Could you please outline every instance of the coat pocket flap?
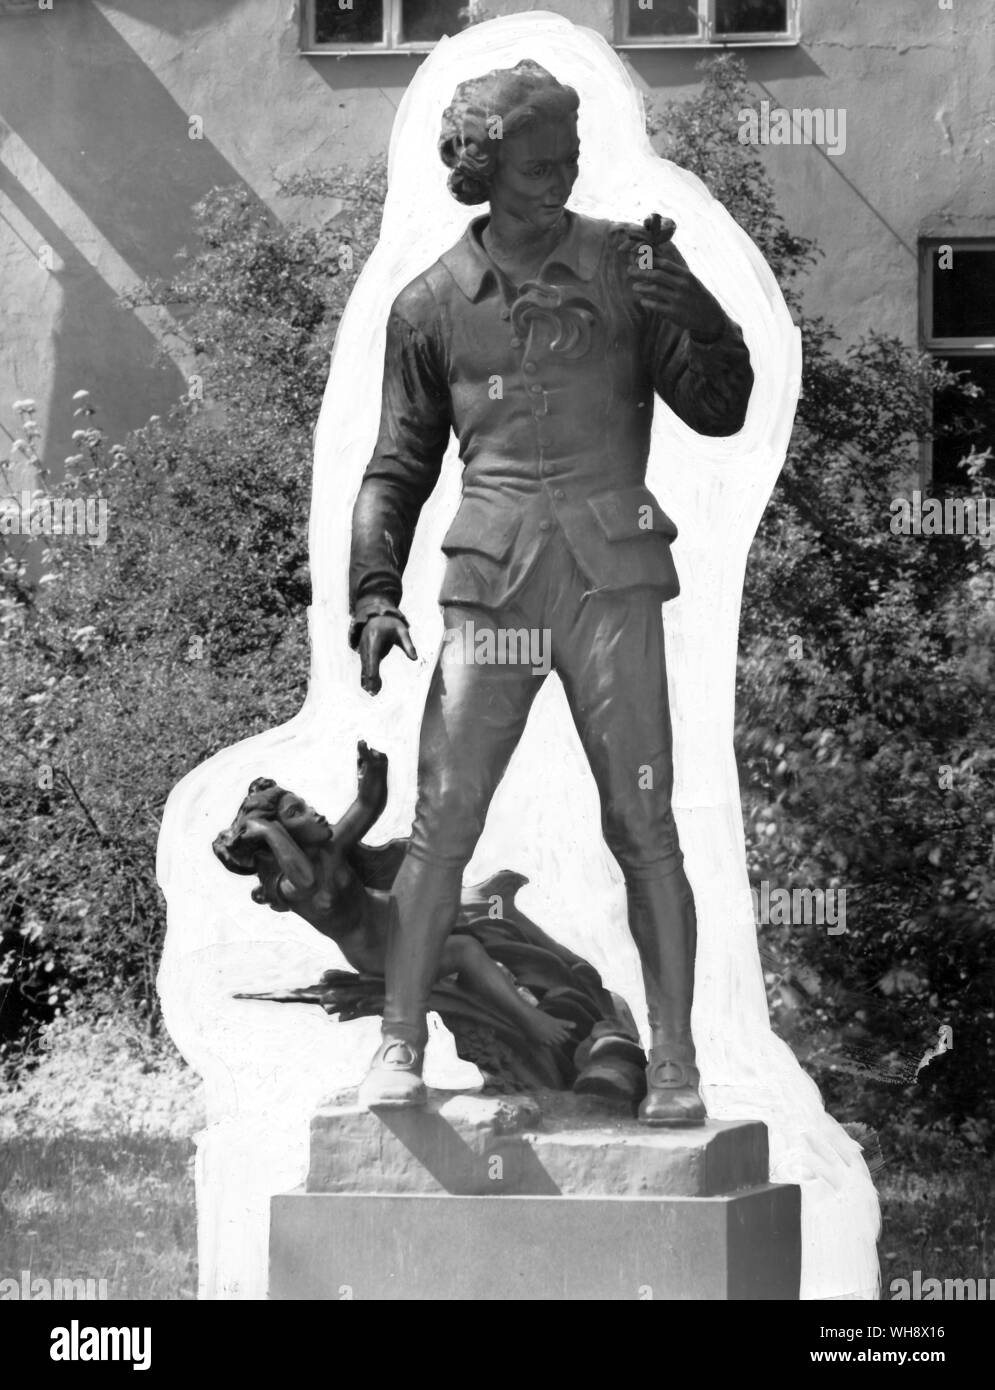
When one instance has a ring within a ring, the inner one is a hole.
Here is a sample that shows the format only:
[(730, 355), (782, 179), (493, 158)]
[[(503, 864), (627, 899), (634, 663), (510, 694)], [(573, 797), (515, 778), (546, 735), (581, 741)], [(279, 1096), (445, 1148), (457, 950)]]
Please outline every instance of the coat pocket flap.
[(522, 517), (517, 511), (505, 509), (513, 505), (499, 501), (485, 502), (475, 499), (464, 499), (442, 542), (442, 550), (446, 555), (462, 552), (475, 552), (499, 561), (507, 558), (521, 524)]
[(588, 499), (588, 503), (609, 542), (633, 538), (648, 534), (655, 534), (672, 541), (678, 534), (676, 525), (663, 510), (649, 489), (642, 485), (604, 494)]

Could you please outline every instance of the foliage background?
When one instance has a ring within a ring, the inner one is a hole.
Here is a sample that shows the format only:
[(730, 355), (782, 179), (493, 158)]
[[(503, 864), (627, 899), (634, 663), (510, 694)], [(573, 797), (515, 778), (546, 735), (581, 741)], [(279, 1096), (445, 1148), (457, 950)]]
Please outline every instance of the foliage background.
[[(283, 190), (320, 208), (315, 226), (282, 225), (231, 190), (217, 189), (197, 208), (196, 241), (171, 282), (146, 286), (140, 300), (172, 308), (198, 364), (187, 396), (123, 443), (109, 444), (100, 430), (99, 403), (79, 392), (74, 454), (59, 469), (41, 460), (31, 402), (18, 403), (24, 453), (37, 458), (41, 486), (108, 498), (111, 526), (108, 544), (6, 540), (0, 576), (0, 725), (5, 773), (0, 783), (0, 1054), (22, 1106), (39, 1066), (63, 1090), (51, 1058), (72, 1045), (100, 1073), (102, 1019), (146, 1039), (143, 1065), (168, 1086), (179, 1072), (160, 1027), (153, 984), (165, 911), (153, 875), (160, 808), (177, 779), (219, 748), (288, 718), (300, 705), (306, 684), (307, 522), (312, 438), (339, 316), (376, 237), (385, 180), (382, 164), (296, 180)], [(847, 935), (811, 928), (760, 926), (774, 1026), (789, 1040), (841, 1119), (881, 1130), (883, 1155), (910, 1149), (947, 1164), (972, 1164), (991, 1143), (995, 1119), (993, 965), (993, 636), (995, 632), (995, 558), (985, 538), (906, 538), (891, 534), (889, 500), (915, 485), (917, 441), (929, 432), (932, 391), (958, 392), (967, 413), (977, 392), (888, 338), (841, 347), (830, 325), (804, 315), (804, 274), (820, 251), (784, 225), (758, 154), (739, 144), (735, 112), (751, 100), (741, 62), (730, 54), (706, 63), (701, 95), (648, 114), (660, 151), (699, 174), (764, 250), (805, 335), (804, 391), (787, 463), (752, 549), (742, 613), (737, 736), (753, 883), (847, 891)], [(909, 1076), (942, 1022), (953, 1027), (954, 1050)], [(983, 455), (965, 462), (963, 492), (990, 491)], [(97, 1041), (80, 1045), (84, 1024)]]

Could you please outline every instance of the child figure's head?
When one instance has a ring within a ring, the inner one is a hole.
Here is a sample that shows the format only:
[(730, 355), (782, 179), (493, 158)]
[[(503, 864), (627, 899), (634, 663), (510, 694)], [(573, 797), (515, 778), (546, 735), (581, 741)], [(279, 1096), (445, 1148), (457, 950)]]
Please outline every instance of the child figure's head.
[(214, 853), (225, 867), (235, 874), (259, 876), (260, 885), (251, 892), (254, 901), (268, 904), (277, 911), (293, 910), (278, 887), (284, 876), (302, 893), (314, 888), (316, 877), (313, 861), (320, 848), (332, 842), (332, 830), (327, 821), (300, 797), (267, 777), (254, 780), (230, 827), (218, 835), (213, 843)]

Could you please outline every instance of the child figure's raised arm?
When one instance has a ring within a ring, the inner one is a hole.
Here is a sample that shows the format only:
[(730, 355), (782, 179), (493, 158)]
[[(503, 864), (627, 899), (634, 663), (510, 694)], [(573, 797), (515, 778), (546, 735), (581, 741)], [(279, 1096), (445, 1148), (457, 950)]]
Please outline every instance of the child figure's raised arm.
[(370, 747), (361, 739), (357, 746), (357, 762), (358, 770), (356, 798), (333, 828), (333, 841), (341, 852), (346, 852), (365, 836), (382, 814), (387, 802), (388, 760), (386, 755)]

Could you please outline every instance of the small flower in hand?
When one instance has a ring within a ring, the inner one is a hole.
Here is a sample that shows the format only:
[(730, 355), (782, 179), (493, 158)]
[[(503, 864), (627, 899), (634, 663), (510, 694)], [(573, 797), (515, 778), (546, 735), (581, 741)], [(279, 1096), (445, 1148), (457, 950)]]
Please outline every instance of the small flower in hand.
[(654, 247), (652, 268), (632, 265), (628, 271), (637, 301), (649, 311), (663, 314), (679, 327), (689, 331), (695, 339), (705, 342), (716, 342), (722, 335), (724, 327), (724, 314), (718, 302), (689, 269), (678, 251), (669, 242)]

